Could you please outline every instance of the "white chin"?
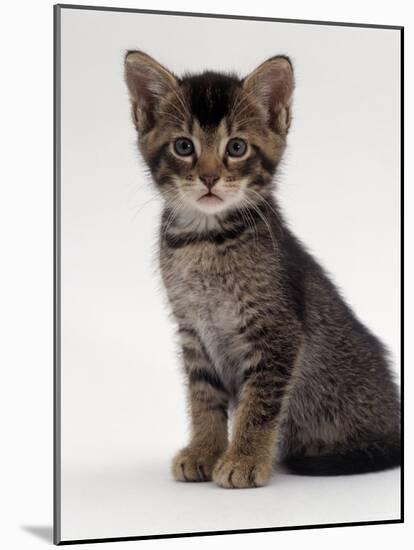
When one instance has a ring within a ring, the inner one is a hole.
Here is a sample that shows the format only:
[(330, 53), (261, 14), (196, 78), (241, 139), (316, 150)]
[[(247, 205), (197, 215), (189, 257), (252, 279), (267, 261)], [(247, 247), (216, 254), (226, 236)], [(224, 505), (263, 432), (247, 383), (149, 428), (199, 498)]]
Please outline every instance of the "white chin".
[(225, 210), (228, 206), (228, 202), (223, 200), (218, 197), (213, 195), (214, 196), (204, 196), (199, 199), (194, 203), (198, 210), (200, 210), (205, 213), (209, 213), (213, 214)]

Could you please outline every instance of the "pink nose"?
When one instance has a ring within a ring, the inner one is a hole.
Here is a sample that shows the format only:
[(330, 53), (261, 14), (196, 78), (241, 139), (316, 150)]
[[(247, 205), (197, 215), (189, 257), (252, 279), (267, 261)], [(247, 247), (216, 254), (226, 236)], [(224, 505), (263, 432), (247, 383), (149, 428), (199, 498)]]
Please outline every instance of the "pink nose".
[(209, 192), (215, 184), (220, 178), (221, 177), (217, 174), (204, 174), (199, 176), (200, 179), (203, 183), (208, 188)]

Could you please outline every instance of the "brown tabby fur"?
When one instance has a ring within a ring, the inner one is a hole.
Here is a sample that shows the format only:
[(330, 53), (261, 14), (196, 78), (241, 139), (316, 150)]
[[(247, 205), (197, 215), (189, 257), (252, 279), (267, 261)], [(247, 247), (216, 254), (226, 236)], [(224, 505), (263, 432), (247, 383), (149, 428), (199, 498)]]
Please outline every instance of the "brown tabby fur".
[[(255, 487), (268, 483), (275, 460), (284, 461), (297, 473), (324, 474), (355, 473), (395, 466), (400, 459), (398, 398), (382, 345), (355, 317), (321, 267), (290, 232), (281, 215), (273, 195), (274, 175), (284, 150), (291, 117), (293, 71), (289, 59), (280, 55), (265, 62), (246, 78), (209, 72), (178, 78), (143, 52), (129, 52), (126, 57), (126, 78), (131, 98), (133, 119), (139, 134), (139, 148), (165, 201), (160, 238), (160, 266), (167, 293), (178, 326), (188, 384), (192, 431), (190, 443), (173, 459), (172, 472), (177, 481), (204, 481), (212, 479), (222, 487)], [(212, 191), (223, 197), (218, 208), (202, 207), (199, 199), (206, 191), (202, 180), (205, 175), (218, 179)], [(237, 137), (248, 143), (248, 153), (238, 159), (230, 157), (226, 148), (230, 139)], [(174, 149), (175, 140), (184, 137), (191, 139), (196, 150), (188, 157), (181, 157)], [(231, 438), (228, 434), (228, 412), (233, 409)]]

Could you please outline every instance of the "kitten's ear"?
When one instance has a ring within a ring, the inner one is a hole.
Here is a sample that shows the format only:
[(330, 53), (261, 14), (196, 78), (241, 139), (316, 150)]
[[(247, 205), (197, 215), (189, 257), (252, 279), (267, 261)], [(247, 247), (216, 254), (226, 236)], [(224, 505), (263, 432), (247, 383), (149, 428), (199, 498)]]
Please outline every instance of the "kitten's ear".
[(291, 119), (290, 111), (294, 86), (294, 77), (292, 64), (288, 57), (284, 56), (276, 56), (264, 62), (243, 80), (243, 86), (245, 90), (250, 96), (264, 107), (269, 116), (269, 124), (273, 129), (282, 134), (286, 134), (289, 128)]
[(133, 118), (136, 126), (140, 132), (144, 132), (150, 129), (155, 123), (154, 117), (157, 106), (162, 97), (167, 93), (178, 86), (178, 82), (175, 76), (150, 56), (140, 51), (128, 51), (125, 57), (125, 79), (129, 90), (132, 107)]

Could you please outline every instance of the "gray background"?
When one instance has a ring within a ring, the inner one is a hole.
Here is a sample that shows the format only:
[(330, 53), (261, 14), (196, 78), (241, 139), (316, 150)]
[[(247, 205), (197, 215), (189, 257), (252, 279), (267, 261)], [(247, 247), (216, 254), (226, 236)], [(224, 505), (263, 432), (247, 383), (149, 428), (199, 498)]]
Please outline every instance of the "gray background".
[(62, 14), (62, 538), (105, 537), (186, 531), (247, 528), (398, 517), (399, 482), (397, 472), (321, 481), (279, 474), (268, 488), (255, 491), (223, 491), (209, 484), (187, 486), (173, 482), (169, 476), (169, 459), (186, 440), (184, 395), (171, 325), (154, 257), (159, 206), (136, 153), (126, 90), (122, 77), (122, 56), (127, 48), (143, 49), (177, 72), (208, 68), (237, 70), (242, 76), (272, 54), (286, 53), (295, 61), (297, 88), (295, 96), (294, 123), (280, 180), (280, 200), (293, 229), (329, 270), (360, 317), (390, 347), (398, 373), (399, 308), (399, 34), (395, 31), (99, 12), (64, 10)]

